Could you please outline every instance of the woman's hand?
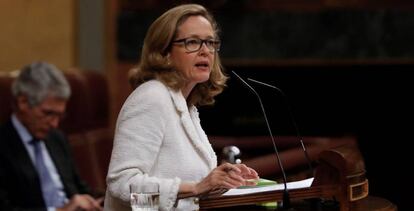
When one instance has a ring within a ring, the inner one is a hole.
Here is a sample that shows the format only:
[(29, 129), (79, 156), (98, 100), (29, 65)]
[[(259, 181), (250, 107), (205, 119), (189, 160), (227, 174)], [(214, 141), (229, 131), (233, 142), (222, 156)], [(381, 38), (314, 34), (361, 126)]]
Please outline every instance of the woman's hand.
[(256, 185), (257, 181), (259, 178), (258, 173), (253, 169), (249, 167), (248, 167), (244, 164), (233, 164), (242, 171), (241, 176), (243, 177), (244, 181), (243, 187), (244, 186), (252, 186)]
[(257, 172), (243, 164), (235, 164), (225, 163), (212, 170), (208, 176), (204, 178), (201, 182), (197, 183), (195, 187), (195, 195), (202, 195), (209, 192), (221, 189), (227, 189), (236, 188), (240, 186), (251, 186), (256, 184), (255, 180), (259, 179)]

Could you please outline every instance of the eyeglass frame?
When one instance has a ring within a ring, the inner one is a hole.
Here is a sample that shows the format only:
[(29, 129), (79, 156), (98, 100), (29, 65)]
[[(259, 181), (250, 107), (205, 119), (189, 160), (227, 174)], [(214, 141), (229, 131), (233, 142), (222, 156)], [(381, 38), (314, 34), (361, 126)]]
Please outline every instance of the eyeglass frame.
[[(203, 44), (205, 44), (207, 48), (208, 48), (210, 52), (216, 52), (220, 51), (221, 42), (220, 40), (210, 39), (202, 39), (194, 37), (186, 37), (188, 38), (184, 38), (172, 41), (172, 43), (183, 43), (186, 50), (190, 53), (196, 52), (198, 51), (202, 48)], [(199, 41), (201, 41), (198, 48), (194, 50), (192, 50), (188, 49), (187, 44), (188, 46), (187, 41), (191, 39)], [(213, 45), (211, 45), (213, 49), (210, 49), (209, 44), (208, 46), (207, 42), (213, 42)], [(215, 44), (219, 46), (218, 47), (214, 47)]]
[(64, 119), (66, 117), (66, 113), (64, 111), (63, 113), (54, 111), (50, 109), (45, 108), (38, 106), (39, 110), (41, 113), (43, 117), (43, 118), (50, 119), (48, 120), (53, 119), (55, 119), (56, 118), (60, 120)]

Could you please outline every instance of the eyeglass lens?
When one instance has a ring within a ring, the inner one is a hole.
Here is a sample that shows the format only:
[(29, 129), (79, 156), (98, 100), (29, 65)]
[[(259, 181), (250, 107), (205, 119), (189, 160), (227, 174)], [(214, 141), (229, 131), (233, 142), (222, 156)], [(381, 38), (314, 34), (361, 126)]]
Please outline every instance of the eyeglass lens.
[(220, 41), (212, 40), (205, 40), (194, 38), (188, 38), (190, 39), (185, 39), (184, 42), (185, 48), (189, 51), (197, 51), (202, 48), (203, 43), (205, 43), (208, 49), (213, 52), (216, 51), (218, 51), (220, 46)]

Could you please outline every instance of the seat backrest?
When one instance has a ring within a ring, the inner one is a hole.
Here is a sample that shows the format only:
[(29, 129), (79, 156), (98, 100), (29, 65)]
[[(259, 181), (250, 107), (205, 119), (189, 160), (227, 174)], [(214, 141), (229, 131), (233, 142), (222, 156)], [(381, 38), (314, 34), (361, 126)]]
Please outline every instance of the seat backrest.
[(0, 123), (4, 122), (9, 118), (12, 111), (12, 100), (11, 85), (14, 79), (14, 77), (10, 74), (0, 74)]

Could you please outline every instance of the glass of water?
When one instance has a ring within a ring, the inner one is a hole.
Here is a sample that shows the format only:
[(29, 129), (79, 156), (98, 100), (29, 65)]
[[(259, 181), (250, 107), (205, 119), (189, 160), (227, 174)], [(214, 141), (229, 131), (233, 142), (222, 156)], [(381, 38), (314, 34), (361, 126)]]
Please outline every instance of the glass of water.
[(132, 211), (158, 211), (159, 209), (159, 187), (158, 183), (149, 182), (151, 183), (141, 184), (143, 185), (131, 184), (130, 187), (130, 203), (131, 205)]

